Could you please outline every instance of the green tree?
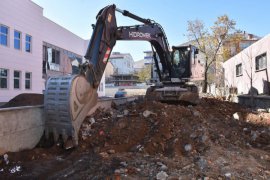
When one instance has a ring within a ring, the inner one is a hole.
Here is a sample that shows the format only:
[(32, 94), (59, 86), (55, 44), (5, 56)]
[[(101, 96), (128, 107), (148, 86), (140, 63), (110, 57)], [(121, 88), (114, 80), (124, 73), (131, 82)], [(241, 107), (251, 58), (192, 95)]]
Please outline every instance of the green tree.
[(193, 41), (195, 46), (197, 46), (200, 51), (203, 55), (205, 60), (204, 63), (204, 75), (203, 92), (207, 91), (208, 80), (210, 67), (215, 64), (218, 59), (223, 57), (221, 53), (220, 55), (221, 48), (223, 44), (223, 43), (228, 37), (228, 35), (235, 31), (235, 21), (231, 20), (227, 15), (223, 15), (223, 16), (218, 17), (213, 26), (209, 29), (205, 27), (204, 23), (200, 20), (188, 21), (188, 26), (187, 30), (188, 32), (187, 37), (188, 35), (189, 39)]
[(145, 65), (139, 72), (138, 71), (136, 75), (138, 76), (140, 81), (143, 82), (149, 81), (151, 77), (151, 65)]

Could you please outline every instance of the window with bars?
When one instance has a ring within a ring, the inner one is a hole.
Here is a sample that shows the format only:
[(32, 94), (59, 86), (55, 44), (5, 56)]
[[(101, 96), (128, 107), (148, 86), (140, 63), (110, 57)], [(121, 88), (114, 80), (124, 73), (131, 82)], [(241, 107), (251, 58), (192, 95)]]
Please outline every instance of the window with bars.
[(8, 71), (9, 70), (5, 69), (0, 68), (0, 89), (7, 89), (8, 87)]
[(7, 26), (1, 25), (0, 26), (0, 44), (4, 46), (8, 46), (8, 38), (9, 30)]
[(14, 71), (14, 89), (20, 89), (20, 82), (21, 72), (19, 71)]
[(259, 71), (267, 68), (267, 55), (268, 54), (264, 53), (260, 55), (255, 58), (256, 67), (256, 71)]
[(32, 37), (31, 36), (26, 34), (25, 39), (25, 51), (30, 53), (32, 50)]
[(31, 89), (31, 73), (30, 72), (26, 72), (25, 75), (25, 89)]
[(18, 50), (22, 49), (21, 48), (21, 32), (20, 32), (16, 30), (14, 30), (14, 48)]

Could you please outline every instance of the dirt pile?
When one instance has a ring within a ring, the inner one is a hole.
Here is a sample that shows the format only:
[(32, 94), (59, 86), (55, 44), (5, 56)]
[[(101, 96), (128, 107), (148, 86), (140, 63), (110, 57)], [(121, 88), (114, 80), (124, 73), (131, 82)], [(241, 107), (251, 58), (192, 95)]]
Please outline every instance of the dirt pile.
[[(164, 104), (156, 102), (147, 102), (139, 104), (133, 104), (110, 111), (105, 111), (100, 110), (86, 120), (82, 126), (80, 147), (83, 149), (93, 149), (103, 157), (108, 158), (120, 153), (131, 153), (154, 156), (160, 156), (180, 161), (183, 161), (171, 169), (170, 173), (174, 172), (178, 168), (190, 163), (190, 167), (186, 168), (186, 174), (192, 173), (195, 177), (206, 174), (215, 177), (219, 176), (224, 177), (227, 172), (236, 177), (249, 177), (248, 174), (261, 175), (256, 177), (268, 177), (270, 174), (265, 173), (270, 167), (270, 127), (270, 115), (266, 113), (258, 113), (244, 108), (234, 103), (224, 102), (214, 99), (204, 98), (199, 106), (181, 106)], [(252, 171), (246, 170), (251, 167)]]
[(14, 107), (23, 106), (28, 106), (39, 105), (43, 105), (44, 101), (44, 95), (42, 94), (27, 93), (23, 93), (16, 96), (8, 102), (2, 106), (0, 108)]
[[(113, 106), (114, 109), (106, 111), (99, 109), (92, 116), (85, 119), (80, 131), (79, 147), (71, 151), (63, 151), (56, 147), (47, 149), (37, 148), (32, 150), (16, 153), (8, 153), (9, 164), (2, 158), (0, 162), (0, 174), (7, 178), (19, 177), (40, 179), (44, 178), (59, 179), (63, 178), (78, 179), (180, 179), (270, 179), (270, 113), (254, 112), (239, 105), (210, 98), (203, 98), (200, 105), (194, 106), (187, 106), (164, 104), (156, 102), (131, 103), (124, 106)], [(9, 175), (14, 169), (19, 171)]]

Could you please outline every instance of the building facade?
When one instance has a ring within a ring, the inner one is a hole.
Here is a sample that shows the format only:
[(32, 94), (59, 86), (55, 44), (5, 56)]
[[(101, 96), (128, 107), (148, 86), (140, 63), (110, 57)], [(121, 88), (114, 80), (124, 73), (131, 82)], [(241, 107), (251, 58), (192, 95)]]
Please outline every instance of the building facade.
[(269, 73), (270, 65), (270, 34), (256, 42), (251, 45), (227, 61), (223, 64), (225, 81), (225, 86), (236, 90), (237, 94), (265, 94), (269, 95), (270, 91), (270, 77)]
[(131, 55), (128, 53), (113, 52), (110, 56), (109, 61), (110, 62), (111, 62), (114, 68), (115, 74), (133, 74), (134, 72), (134, 61)]
[[(66, 74), (72, 74), (72, 72), (76, 72), (78, 64), (82, 61), (88, 45), (88, 41), (83, 39), (64, 28), (54, 22), (43, 16), (43, 8), (29, 0), (1, 0), (0, 5), (1, 9), (0, 14), (0, 102), (6, 102), (15, 96), (22, 93), (44, 93), (46, 79), (50, 76), (54, 76)], [(103, 91), (99, 92), (99, 95), (104, 95), (104, 81), (101, 83)]]

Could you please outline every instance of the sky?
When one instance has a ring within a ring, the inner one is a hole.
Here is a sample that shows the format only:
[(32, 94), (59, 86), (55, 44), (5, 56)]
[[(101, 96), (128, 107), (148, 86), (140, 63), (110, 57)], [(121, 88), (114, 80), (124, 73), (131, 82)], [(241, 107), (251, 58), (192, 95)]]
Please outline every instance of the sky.
[[(91, 24), (96, 24), (96, 16), (100, 9), (110, 4), (114, 4), (120, 9), (129, 11), (143, 18), (149, 18), (161, 24), (167, 36), (170, 46), (182, 44), (188, 40), (185, 34), (187, 34), (187, 21), (201, 19), (207, 27), (211, 27), (218, 16), (226, 14), (232, 19), (236, 21), (236, 28), (262, 37), (270, 33), (270, 0), (194, 0), (190, 1), (184, 0), (116, 0), (109, 0), (31, 0), (42, 7), (43, 7), (43, 15), (84, 39), (90, 39), (92, 32)], [(135, 61), (143, 59), (144, 55), (143, 51), (151, 50), (150, 43), (139, 41), (117, 41), (113, 51), (124, 53), (130, 53)], [(140, 24), (141, 23), (117, 13), (117, 26), (134, 25)]]

